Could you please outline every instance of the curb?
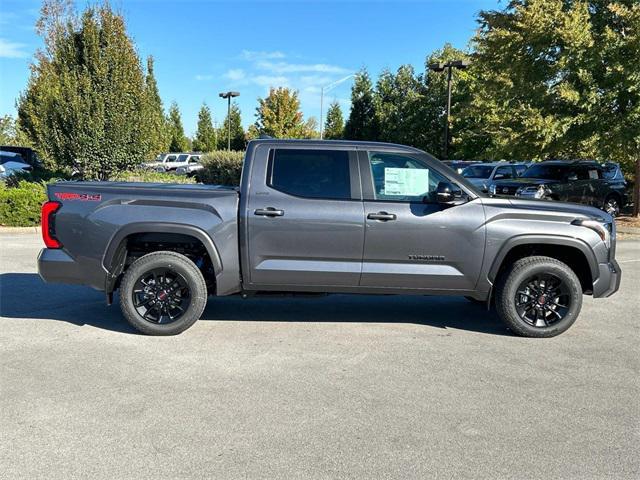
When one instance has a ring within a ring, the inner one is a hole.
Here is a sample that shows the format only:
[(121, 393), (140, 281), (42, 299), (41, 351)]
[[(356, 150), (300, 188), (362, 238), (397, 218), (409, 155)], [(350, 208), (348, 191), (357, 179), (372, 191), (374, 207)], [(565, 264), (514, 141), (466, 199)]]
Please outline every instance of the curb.
[(0, 226), (0, 233), (11, 233), (15, 234), (28, 233), (35, 233), (39, 234), (41, 231), (41, 226), (22, 227), (18, 227)]
[(616, 230), (616, 232), (628, 235), (640, 235), (640, 228), (632, 227), (627, 227), (623, 226), (619, 227), (617, 225)]

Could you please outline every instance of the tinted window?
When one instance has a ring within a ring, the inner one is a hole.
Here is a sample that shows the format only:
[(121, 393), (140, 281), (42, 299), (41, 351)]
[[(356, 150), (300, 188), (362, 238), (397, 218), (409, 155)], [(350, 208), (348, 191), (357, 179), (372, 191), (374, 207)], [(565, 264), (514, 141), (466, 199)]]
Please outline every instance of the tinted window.
[(580, 167), (577, 171), (577, 175), (579, 180), (593, 180), (603, 178), (599, 168), (595, 166), (586, 166), (584, 167)]
[(528, 168), (524, 165), (517, 165), (513, 168), (515, 168), (516, 174), (517, 176), (521, 176), (526, 170)]
[(425, 197), (430, 201), (435, 201), (435, 193), (438, 183), (447, 179), (417, 159), (402, 154), (369, 152), (369, 160), (374, 186), (375, 200), (388, 200), (410, 202), (422, 202)]
[(184, 155), (179, 155), (176, 161), (179, 162), (186, 162), (189, 157), (189, 155), (187, 154), (182, 154)]
[(312, 198), (341, 199), (351, 199), (349, 164), (349, 155), (347, 151), (327, 150), (305, 150), (283, 149), (274, 151), (271, 163), (269, 186), (282, 192), (298, 196)]
[(494, 179), (509, 179), (513, 177), (512, 168), (511, 166), (506, 166), (502, 167), (498, 167), (495, 172)]
[(529, 178), (534, 178), (554, 180), (563, 180), (565, 176), (570, 172), (566, 165), (559, 165), (555, 164), (551, 165), (537, 164), (530, 167), (523, 173), (522, 177)]
[(468, 178), (474, 178), (485, 179), (489, 178), (492, 172), (494, 167), (489, 165), (476, 165), (470, 166), (465, 168), (462, 172), (462, 176)]

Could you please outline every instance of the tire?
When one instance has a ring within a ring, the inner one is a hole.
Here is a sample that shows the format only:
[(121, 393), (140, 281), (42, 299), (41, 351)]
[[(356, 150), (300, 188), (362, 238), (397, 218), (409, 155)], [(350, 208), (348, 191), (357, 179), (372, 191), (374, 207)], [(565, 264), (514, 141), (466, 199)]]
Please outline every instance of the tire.
[(128, 268), (123, 277), (120, 288), (120, 302), (122, 313), (130, 324), (141, 333), (157, 336), (176, 335), (191, 327), (200, 317), (206, 305), (207, 297), (207, 286), (202, 274), (195, 264), (185, 256), (171, 251), (161, 251), (148, 254), (138, 259)]
[(603, 210), (611, 215), (615, 218), (620, 214), (620, 200), (618, 196), (614, 194), (607, 196), (604, 202), (602, 209)]
[(553, 258), (541, 256), (531, 256), (516, 261), (497, 281), (495, 301), (498, 314), (507, 327), (517, 335), (527, 337), (547, 338), (561, 334), (573, 324), (579, 315), (582, 304), (582, 288), (579, 279), (569, 266)]

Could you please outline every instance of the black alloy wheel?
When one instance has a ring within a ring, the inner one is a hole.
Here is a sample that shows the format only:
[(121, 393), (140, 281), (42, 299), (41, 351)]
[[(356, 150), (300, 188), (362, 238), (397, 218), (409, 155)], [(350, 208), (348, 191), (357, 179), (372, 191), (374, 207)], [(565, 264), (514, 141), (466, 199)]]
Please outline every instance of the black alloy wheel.
[(571, 291), (561, 278), (549, 273), (541, 273), (532, 276), (524, 280), (519, 286), (516, 292), (515, 299), (516, 310), (521, 319), (533, 327), (540, 328), (548, 327), (561, 320), (565, 317), (571, 306)]
[(168, 268), (157, 268), (142, 274), (135, 283), (132, 295), (133, 306), (143, 319), (155, 324), (167, 324), (179, 320), (184, 314), (190, 302), (190, 290), (186, 280), (182, 275)]

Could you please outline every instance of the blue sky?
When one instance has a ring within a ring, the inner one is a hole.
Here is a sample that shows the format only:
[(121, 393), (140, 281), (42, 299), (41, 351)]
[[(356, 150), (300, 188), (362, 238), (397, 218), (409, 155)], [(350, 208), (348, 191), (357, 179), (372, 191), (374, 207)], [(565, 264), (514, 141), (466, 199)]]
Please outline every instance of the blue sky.
[[(173, 99), (178, 102), (187, 134), (194, 134), (199, 106), (206, 101), (212, 109), (215, 121), (222, 121), (226, 112), (225, 104), (218, 97), (219, 92), (231, 89), (240, 91), (239, 103), (245, 127), (254, 122), (257, 98), (265, 96), (270, 86), (287, 86), (298, 90), (304, 115), (320, 117), (320, 88), (365, 66), (374, 77), (385, 68), (395, 69), (402, 64), (411, 64), (421, 73), (424, 69), (424, 60), (428, 53), (448, 42), (459, 48), (465, 48), (477, 27), (476, 16), (479, 10), (501, 8), (506, 4), (497, 0), (429, 0), (409, 2), (322, 1), (258, 2), (238, 1), (112, 0), (111, 4), (125, 15), (129, 32), (142, 58), (153, 54), (160, 92), (166, 108)], [(26, 85), (33, 53), (42, 45), (33, 28), (40, 5), (40, 1), (22, 0), (0, 0), (0, 115), (15, 114), (15, 100)], [(339, 99), (347, 115), (351, 81), (346, 81), (326, 95), (326, 100)], [(76, 3), (80, 9), (89, 2), (82, 0)]]

